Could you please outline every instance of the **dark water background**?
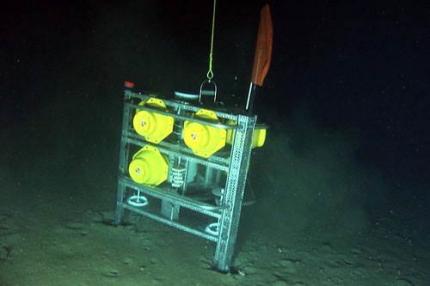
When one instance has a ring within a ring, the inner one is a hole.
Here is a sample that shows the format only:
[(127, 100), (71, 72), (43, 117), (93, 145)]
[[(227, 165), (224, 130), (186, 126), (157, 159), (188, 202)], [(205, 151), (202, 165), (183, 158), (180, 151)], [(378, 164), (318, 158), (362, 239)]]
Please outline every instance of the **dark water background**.
[[(364, 174), (351, 184), (359, 185), (360, 206), (371, 220), (378, 210), (383, 214), (398, 212), (423, 233), (428, 233), (430, 200), (428, 179), (430, 158), (429, 111), (429, 4), (410, 1), (301, 1), (272, 1), (275, 30), (273, 63), (261, 96), (257, 100), (257, 112), (260, 119), (271, 126), (267, 147), (257, 154), (255, 171), (262, 179), (252, 181), (259, 186), (257, 197), (275, 197), (282, 202), (285, 193), (276, 190), (276, 184), (292, 173), (310, 182), (329, 165), (343, 178), (354, 178), (359, 174)], [(211, 3), (204, 1), (38, 1), (27, 3), (19, 1), (1, 8), (0, 53), (0, 142), (3, 173), (29, 188), (46, 183), (47, 178), (71, 187), (57, 192), (88, 192), (100, 182), (114, 192), (122, 105), (122, 82), (126, 79), (136, 82), (138, 89), (153, 90), (166, 94), (176, 90), (196, 91), (206, 73), (211, 11)], [(215, 79), (219, 85), (222, 100), (232, 106), (243, 106), (251, 71), (260, 2), (254, 1), (243, 3), (219, 0), (215, 44)], [(339, 181), (328, 176), (322, 180), (331, 186), (321, 190), (328, 191)], [(379, 178), (369, 188), (361, 186), (363, 178)], [(277, 169), (265, 163), (265, 158), (278, 156)], [(295, 188), (292, 180), (278, 188)], [(331, 162), (318, 167), (322, 159)]]

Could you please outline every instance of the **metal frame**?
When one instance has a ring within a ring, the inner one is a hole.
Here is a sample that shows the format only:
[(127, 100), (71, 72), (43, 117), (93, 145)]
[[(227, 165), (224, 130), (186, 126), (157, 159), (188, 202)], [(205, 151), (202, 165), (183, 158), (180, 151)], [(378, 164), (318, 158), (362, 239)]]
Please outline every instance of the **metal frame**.
[[(219, 186), (224, 188), (218, 205), (211, 204), (176, 192), (166, 183), (156, 187), (141, 185), (134, 182), (128, 176), (128, 165), (132, 146), (141, 147), (151, 143), (147, 142), (132, 130), (131, 119), (136, 109), (142, 110), (146, 108), (136, 104), (140, 101), (147, 99), (148, 95), (125, 90), (122, 129), (119, 157), (119, 170), (116, 209), (114, 223), (119, 225), (123, 218), (124, 210), (130, 211), (216, 243), (216, 247), (213, 264), (219, 271), (225, 272), (229, 271), (232, 262), (239, 223), (242, 203), (251, 153), (252, 136), (256, 122), (256, 116), (248, 116), (229, 113), (214, 110), (218, 117), (225, 120), (234, 120), (237, 124), (233, 126), (219, 123), (212, 123), (192, 117), (193, 113), (202, 108), (198, 106), (172, 100), (164, 100), (168, 108), (172, 110), (182, 110), (183, 112), (156, 111), (176, 118), (175, 121), (193, 121), (210, 125), (214, 127), (228, 129), (235, 129), (235, 136), (229, 153), (221, 150), (207, 159), (196, 156), (185, 146), (177, 142), (171, 142), (165, 140), (155, 145), (165, 156), (175, 156), (202, 166), (208, 168), (225, 172), (226, 176), (225, 185)], [(193, 225), (177, 217), (166, 217), (158, 208), (138, 207), (131, 206), (127, 202), (127, 198), (138, 191), (148, 197), (151, 202), (160, 201), (179, 208), (185, 208), (199, 214), (211, 221), (218, 223), (218, 233), (207, 233), (201, 225)]]

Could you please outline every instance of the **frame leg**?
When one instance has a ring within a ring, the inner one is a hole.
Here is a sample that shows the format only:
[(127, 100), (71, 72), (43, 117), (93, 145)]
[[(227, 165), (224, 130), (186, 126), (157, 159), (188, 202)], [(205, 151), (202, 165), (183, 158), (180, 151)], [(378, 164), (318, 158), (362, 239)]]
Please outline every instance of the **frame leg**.
[(124, 213), (124, 209), (122, 205), (124, 199), (125, 187), (121, 182), (118, 182), (117, 195), (116, 209), (113, 223), (115, 224), (113, 225), (117, 225), (121, 224), (123, 215)]

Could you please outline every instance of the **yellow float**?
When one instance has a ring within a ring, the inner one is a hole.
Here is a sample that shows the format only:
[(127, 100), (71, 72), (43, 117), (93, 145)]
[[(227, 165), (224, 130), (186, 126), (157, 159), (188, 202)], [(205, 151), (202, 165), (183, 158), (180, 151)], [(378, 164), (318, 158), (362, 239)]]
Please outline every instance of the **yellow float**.
[(154, 108), (154, 111), (142, 110), (137, 110), (137, 111), (133, 119), (133, 127), (136, 132), (140, 135), (144, 137), (146, 141), (156, 144), (160, 142), (172, 133), (173, 129), (174, 121), (173, 117), (161, 114), (156, 110), (166, 111), (167, 109), (166, 105), (163, 100), (156, 98), (152, 97), (142, 102), (138, 105), (141, 106), (150, 107)]
[[(183, 131), (183, 139), (186, 145), (191, 149), (193, 153), (199, 156), (204, 158), (208, 158), (216, 152), (224, 147), (226, 142), (227, 132), (225, 129), (213, 127), (205, 124), (191, 121), (185, 121)], [(202, 119), (212, 123), (218, 123), (219, 120), (215, 112), (210, 110), (204, 109), (200, 109), (194, 114), (194, 118)]]
[[(253, 148), (261, 147), (264, 145), (267, 133), (267, 126), (263, 125), (257, 125), (254, 129), (251, 146)], [(226, 141), (229, 145), (233, 144), (235, 130), (230, 128), (227, 132), (227, 137)], [(234, 123), (230, 122), (229, 123), (229, 124), (234, 125)]]
[(142, 184), (154, 186), (160, 185), (162, 183), (167, 180), (168, 174), (168, 164), (166, 159), (160, 152), (157, 147), (146, 145), (136, 153), (134, 155), (129, 165), (129, 173), (132, 180), (138, 184)]

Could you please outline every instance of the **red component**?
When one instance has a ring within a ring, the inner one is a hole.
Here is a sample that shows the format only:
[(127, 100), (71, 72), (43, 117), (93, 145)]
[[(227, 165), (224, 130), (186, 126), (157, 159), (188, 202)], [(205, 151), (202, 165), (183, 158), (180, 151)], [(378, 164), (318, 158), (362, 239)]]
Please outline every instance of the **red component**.
[(131, 81), (125, 80), (124, 83), (124, 87), (127, 88), (134, 88), (135, 84), (135, 83)]
[(256, 45), (256, 49), (254, 57), (254, 62), (252, 76), (252, 83), (256, 85), (261, 87), (266, 76), (268, 72), (271, 62), (272, 51), (273, 33), (273, 27), (269, 4), (265, 4), (262, 9), (260, 13), (260, 21), (258, 29), (258, 33)]

